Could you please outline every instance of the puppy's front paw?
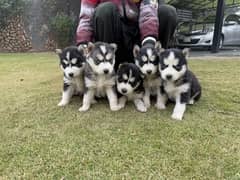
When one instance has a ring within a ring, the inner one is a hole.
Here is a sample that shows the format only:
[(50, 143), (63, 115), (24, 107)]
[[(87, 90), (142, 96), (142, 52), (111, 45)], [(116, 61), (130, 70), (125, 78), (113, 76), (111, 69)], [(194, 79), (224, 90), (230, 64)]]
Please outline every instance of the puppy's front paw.
[(117, 105), (121, 107), (122, 110), (124, 108), (127, 100), (126, 97), (122, 97), (119, 99), (119, 104)]
[(166, 108), (165, 104), (161, 103), (156, 103), (155, 106), (157, 109), (162, 110), (166, 109)]
[(150, 108), (151, 105), (150, 100), (149, 98), (145, 97), (144, 96), (143, 100), (146, 108)]
[(177, 103), (174, 108), (174, 110), (171, 117), (176, 120), (182, 120), (183, 118), (184, 113), (186, 109), (186, 104), (181, 104)]
[(143, 105), (139, 106), (138, 105), (137, 110), (140, 112), (147, 112), (147, 107)]
[(177, 113), (173, 113), (171, 117), (172, 119), (177, 120), (182, 120), (183, 116), (183, 114)]
[(126, 101), (125, 98), (120, 98), (119, 100), (119, 104), (124, 105)]
[(191, 99), (188, 104), (191, 105), (195, 104), (194, 103), (194, 101), (195, 100)]
[(123, 108), (121, 105), (115, 105), (117, 106), (112, 106), (110, 107), (111, 111), (118, 111)]
[(119, 104), (121, 110), (122, 109), (125, 107), (125, 104)]
[(97, 102), (98, 101), (94, 98), (93, 100), (92, 98), (91, 104), (96, 104)]
[(67, 105), (69, 103), (65, 101), (60, 101), (57, 106), (62, 107)]
[(125, 107), (125, 103), (120, 103), (119, 101), (118, 108), (119, 106), (121, 110), (122, 109)]
[(146, 108), (150, 108), (151, 105), (150, 102), (149, 103), (145, 103)]
[(79, 110), (80, 112), (84, 112), (88, 111), (89, 108), (85, 106), (83, 106), (79, 108)]

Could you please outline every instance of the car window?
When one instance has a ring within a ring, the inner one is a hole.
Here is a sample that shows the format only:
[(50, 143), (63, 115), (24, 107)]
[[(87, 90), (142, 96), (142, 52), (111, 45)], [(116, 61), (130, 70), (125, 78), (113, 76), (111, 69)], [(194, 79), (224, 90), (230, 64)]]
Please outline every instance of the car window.
[(190, 33), (188, 32), (199, 30), (203, 28), (203, 24), (202, 23), (190, 22), (184, 22), (186, 23), (181, 23), (183, 24), (179, 25), (178, 30), (178, 32), (185, 33)]
[(238, 24), (240, 24), (240, 16), (235, 15), (237, 16), (236, 17)]
[(186, 22), (183, 23), (178, 26), (178, 32), (187, 33), (189, 31), (190, 27), (190, 23)]
[(233, 23), (240, 24), (240, 16), (234, 15), (230, 15), (226, 18), (225, 23)]

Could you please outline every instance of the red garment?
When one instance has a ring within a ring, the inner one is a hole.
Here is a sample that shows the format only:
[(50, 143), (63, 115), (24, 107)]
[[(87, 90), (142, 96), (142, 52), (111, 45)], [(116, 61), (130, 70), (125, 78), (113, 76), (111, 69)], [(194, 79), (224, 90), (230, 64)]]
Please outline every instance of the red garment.
[[(157, 9), (154, 5), (149, 2), (152, 0), (140, 0), (137, 2), (138, 0), (125, 0), (126, 8), (126, 14), (129, 20), (132, 21), (137, 21), (139, 22), (139, 26), (141, 38), (142, 41), (145, 37), (151, 36), (157, 38), (158, 40), (158, 33), (159, 25), (157, 13)], [(90, 21), (93, 15), (96, 6), (101, 3), (104, 2), (112, 2), (117, 5), (119, 11), (122, 16), (123, 16), (123, 11), (122, 4), (121, 0), (81, 0), (81, 10), (79, 20), (79, 24), (77, 30), (77, 34), (76, 39), (77, 43), (86, 42), (88, 42), (93, 40), (93, 30), (90, 24)]]

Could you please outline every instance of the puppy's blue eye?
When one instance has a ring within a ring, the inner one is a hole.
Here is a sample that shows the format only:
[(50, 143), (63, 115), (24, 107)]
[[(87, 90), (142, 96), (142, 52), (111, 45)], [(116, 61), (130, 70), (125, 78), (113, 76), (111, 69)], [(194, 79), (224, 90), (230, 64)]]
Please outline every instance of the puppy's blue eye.
[(181, 70), (181, 66), (174, 66), (172, 67), (178, 71), (179, 71)]
[(94, 58), (94, 62), (97, 66), (98, 65), (103, 62), (101, 61), (96, 58), (95, 60)]
[(162, 64), (161, 66), (161, 70), (163, 70), (168, 67), (168, 65)]

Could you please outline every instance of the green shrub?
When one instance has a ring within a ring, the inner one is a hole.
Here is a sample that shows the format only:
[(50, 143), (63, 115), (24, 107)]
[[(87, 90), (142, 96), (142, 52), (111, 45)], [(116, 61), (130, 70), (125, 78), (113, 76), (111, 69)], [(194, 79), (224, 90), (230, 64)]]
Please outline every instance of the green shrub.
[(59, 48), (62, 48), (67, 46), (71, 44), (72, 43), (74, 26), (74, 20), (70, 17), (64, 14), (61, 13), (51, 19), (50, 27), (51, 33), (57, 44)]

